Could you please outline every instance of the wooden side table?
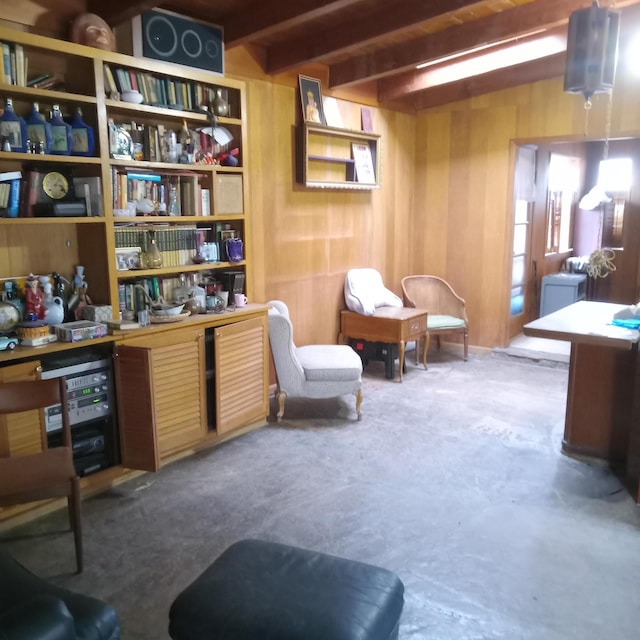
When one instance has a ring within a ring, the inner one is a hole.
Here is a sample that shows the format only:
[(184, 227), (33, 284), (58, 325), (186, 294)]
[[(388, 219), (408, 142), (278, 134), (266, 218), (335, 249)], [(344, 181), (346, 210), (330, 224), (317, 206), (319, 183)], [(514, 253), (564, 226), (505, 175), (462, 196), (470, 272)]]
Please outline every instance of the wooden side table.
[(399, 378), (402, 383), (405, 349), (406, 341), (416, 341), (416, 364), (418, 360), (418, 351), (420, 340), (424, 338), (424, 345), (422, 355), (423, 364), (426, 370), (426, 357), (429, 344), (429, 336), (427, 332), (427, 310), (414, 308), (378, 307), (374, 314), (369, 316), (346, 310), (341, 311), (341, 338), (343, 342), (350, 338), (366, 340), (373, 342), (394, 343), (398, 345), (399, 367)]

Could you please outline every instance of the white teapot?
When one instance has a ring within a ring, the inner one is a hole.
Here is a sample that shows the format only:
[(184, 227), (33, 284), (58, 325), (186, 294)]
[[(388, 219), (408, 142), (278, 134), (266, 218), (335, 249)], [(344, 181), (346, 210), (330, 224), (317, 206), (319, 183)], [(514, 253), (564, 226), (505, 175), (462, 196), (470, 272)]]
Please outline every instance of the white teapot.
[(45, 310), (44, 322), (49, 326), (56, 325), (63, 323), (64, 321), (65, 312), (64, 303), (61, 297), (57, 296), (51, 296), (53, 297), (46, 298), (43, 303)]

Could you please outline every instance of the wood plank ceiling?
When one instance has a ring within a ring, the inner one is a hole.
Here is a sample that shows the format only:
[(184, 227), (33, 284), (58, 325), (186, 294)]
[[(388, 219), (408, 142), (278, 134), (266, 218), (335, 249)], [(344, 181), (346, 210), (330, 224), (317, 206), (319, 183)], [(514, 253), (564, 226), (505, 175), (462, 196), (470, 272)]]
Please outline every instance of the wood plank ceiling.
[[(312, 62), (327, 65), (330, 89), (375, 82), (379, 101), (417, 110), (493, 91), (560, 75), (564, 68), (568, 17), (573, 11), (590, 6), (590, 0), (298, 0), (132, 0), (87, 0), (87, 10), (102, 16), (112, 27), (154, 6), (223, 27), (226, 50), (242, 45), (259, 48), (266, 74), (293, 72)], [(494, 59), (502, 52), (507, 59), (498, 69), (476, 68), (470, 71), (463, 69), (468, 60), (478, 63), (488, 55)], [(617, 0), (614, 8), (623, 10), (622, 27), (628, 17), (635, 25), (639, 0)], [(518, 54), (512, 47), (521, 44)]]

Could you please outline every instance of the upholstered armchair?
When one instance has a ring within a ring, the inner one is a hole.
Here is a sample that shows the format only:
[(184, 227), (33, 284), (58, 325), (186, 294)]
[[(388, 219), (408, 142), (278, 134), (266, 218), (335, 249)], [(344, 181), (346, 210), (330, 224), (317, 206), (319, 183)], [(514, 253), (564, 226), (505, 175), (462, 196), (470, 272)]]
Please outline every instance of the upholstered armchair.
[(349, 310), (365, 315), (373, 315), (377, 307), (389, 306), (394, 307), (402, 307), (403, 303), (400, 298), (384, 286), (382, 276), (377, 270), (370, 268), (357, 268), (348, 270), (345, 280), (344, 289), (345, 304)]
[(468, 355), (468, 321), (464, 299), (457, 295), (451, 286), (444, 280), (436, 276), (424, 275), (412, 275), (403, 278), (401, 284), (405, 306), (424, 309), (428, 311), (427, 324), (427, 332), (430, 337), (436, 337), (438, 350), (440, 346), (440, 336), (447, 334), (462, 334), (464, 347), (464, 358), (466, 362)]
[(277, 421), (280, 422), (283, 416), (286, 397), (315, 398), (331, 398), (353, 393), (356, 397), (356, 411), (358, 420), (361, 420), (362, 384), (362, 363), (355, 351), (346, 345), (312, 345), (297, 347), (293, 340), (293, 329), (287, 305), (283, 301), (273, 300), (268, 303), (270, 307), (268, 317), (270, 342), (277, 379), (277, 392), (278, 404)]

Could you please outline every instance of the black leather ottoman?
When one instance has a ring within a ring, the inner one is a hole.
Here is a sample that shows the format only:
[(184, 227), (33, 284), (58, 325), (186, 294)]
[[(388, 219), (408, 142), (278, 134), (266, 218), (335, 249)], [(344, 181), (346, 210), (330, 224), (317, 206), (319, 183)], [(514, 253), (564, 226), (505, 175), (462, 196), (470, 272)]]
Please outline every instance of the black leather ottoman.
[(290, 546), (257, 540), (243, 540), (232, 545), (201, 575), (176, 598), (170, 609), (169, 635), (175, 640), (395, 640), (398, 636), (399, 621), (403, 606), (404, 585), (394, 573), (374, 566)]

